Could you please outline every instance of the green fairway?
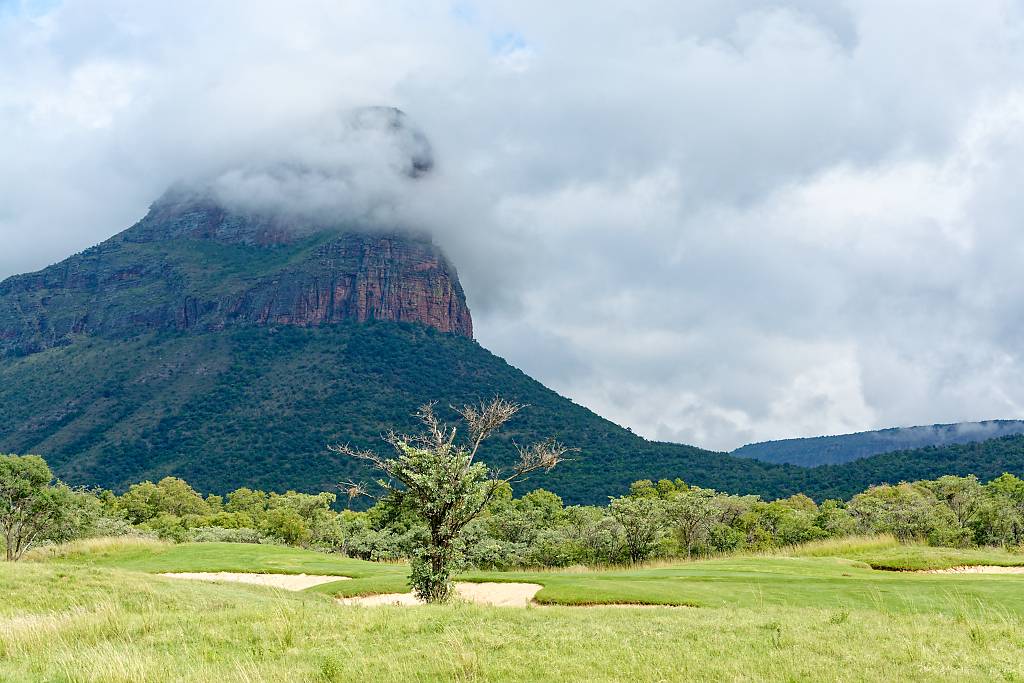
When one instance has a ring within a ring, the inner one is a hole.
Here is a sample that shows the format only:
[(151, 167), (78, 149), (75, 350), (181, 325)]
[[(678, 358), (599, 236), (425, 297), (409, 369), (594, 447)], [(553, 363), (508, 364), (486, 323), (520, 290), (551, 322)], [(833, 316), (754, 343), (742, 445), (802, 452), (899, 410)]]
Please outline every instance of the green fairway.
[(969, 565), (1010, 566), (1024, 566), (1024, 555), (1000, 550), (981, 548), (948, 548), (913, 545), (894, 545), (886, 549), (855, 551), (845, 554), (850, 558), (862, 560), (874, 568), (901, 571), (915, 571), (933, 569), (944, 569), (952, 567)]
[(406, 577), (409, 569), (406, 565), (369, 562), (285, 546), (224, 543), (173, 544), (155, 541), (124, 541), (100, 539), (71, 544), (62, 548), (58, 557), (48, 553), (37, 553), (37, 558), (43, 561), (112, 568), (149, 573), (180, 572), (224, 572), (335, 575), (351, 577), (352, 581), (323, 584), (318, 587), (322, 592), (332, 592), (346, 596), (407, 591)]
[[(928, 575), (872, 570), (867, 560), (900, 557), (920, 563), (965, 563), (961, 551), (899, 546), (888, 540), (799, 548), (785, 555), (744, 556), (629, 569), (492, 573), (471, 573), (462, 579), (536, 582), (545, 586), (536, 598), (543, 603), (631, 602), (695, 606), (679, 608), (571, 607), (492, 608), (460, 604), (413, 608), (340, 607), (330, 595), (405, 590), (406, 566), (369, 563), (279, 546), (216, 544), (173, 545), (150, 541), (98, 540), (35, 554), (34, 561), (0, 566), (0, 681), (201, 681), (500, 680), (519, 681), (722, 680), (873, 681), (894, 680), (1021, 681), (1024, 656), (1024, 575)], [(151, 574), (174, 571), (221, 571), (332, 574), (355, 577), (296, 593), (235, 584), (182, 581)], [(975, 557), (989, 565), (1001, 557), (1009, 564), (1016, 556), (993, 553)], [(829, 551), (862, 556), (859, 560), (826, 556)]]
[(859, 562), (833, 558), (738, 558), (692, 563), (670, 568), (609, 571), (590, 574), (527, 573), (473, 574), (471, 580), (511, 580), (541, 583), (545, 588), (535, 597), (538, 602), (556, 604), (624, 603), (686, 605), (700, 607), (750, 607), (779, 606), (833, 609), (882, 608), (890, 611), (957, 614), (964, 610), (992, 606), (1008, 613), (1024, 616), (1024, 576), (994, 575), (922, 575), (877, 571)]
[[(772, 606), (836, 609), (882, 608), (896, 612), (955, 614), (989, 606), (1007, 614), (1024, 615), (1024, 575), (930, 575), (874, 570), (872, 566), (911, 568), (942, 568), (966, 564), (1024, 564), (1024, 556), (998, 551), (907, 546), (886, 540), (829, 544), (796, 549), (792, 555), (741, 556), (648, 567), (570, 571), (471, 572), (459, 578), (470, 581), (507, 581), (537, 583), (544, 587), (535, 597), (538, 603), (573, 605), (626, 604), (757, 608)], [(334, 596), (350, 596), (408, 591), (406, 565), (373, 563), (281, 546), (221, 543), (171, 545), (152, 541), (107, 544), (95, 541), (73, 546), (47, 561), (152, 573), (173, 572), (236, 572), (341, 575), (355, 580), (323, 584), (308, 591)]]

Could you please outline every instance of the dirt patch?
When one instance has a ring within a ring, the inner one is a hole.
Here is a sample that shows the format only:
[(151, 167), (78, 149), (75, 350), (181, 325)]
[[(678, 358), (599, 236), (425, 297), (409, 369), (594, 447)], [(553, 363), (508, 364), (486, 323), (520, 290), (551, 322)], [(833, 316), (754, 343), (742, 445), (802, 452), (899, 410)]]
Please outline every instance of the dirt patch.
[(318, 585), (343, 580), (348, 580), (352, 577), (297, 574), (299, 575), (217, 572), (185, 572), (183, 573), (162, 573), (161, 576), (188, 580), (233, 582), (272, 587), (294, 591), (300, 591)]
[(933, 574), (1024, 574), (1024, 567), (1020, 566), (1015, 567), (997, 566), (982, 566), (962, 566), (945, 569), (924, 570), (918, 573)]
[[(542, 585), (525, 583), (503, 583), (495, 582), (479, 583), (459, 582), (454, 585), (458, 597), (468, 602), (485, 605), (505, 607), (525, 607), (530, 604), (534, 596), (542, 587)], [(389, 605), (418, 605), (423, 603), (412, 593), (394, 593), (346, 598), (339, 598), (338, 603), (346, 605), (374, 606)]]

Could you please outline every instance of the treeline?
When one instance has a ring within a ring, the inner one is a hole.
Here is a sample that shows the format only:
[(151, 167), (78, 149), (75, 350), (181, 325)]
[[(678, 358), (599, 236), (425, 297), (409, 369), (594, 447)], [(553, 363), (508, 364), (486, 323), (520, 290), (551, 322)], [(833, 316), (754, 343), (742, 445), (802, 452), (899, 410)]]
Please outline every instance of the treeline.
[[(565, 506), (559, 496), (541, 488), (515, 499), (510, 488), (503, 488), (480, 517), (468, 527), (459, 545), (464, 566), (501, 569), (525, 566), (558, 566), (635, 562), (658, 557), (695, 557), (740, 550), (763, 550), (816, 540), (859, 534), (890, 533), (905, 541), (917, 541), (942, 546), (1024, 546), (1024, 480), (1009, 473), (984, 484), (974, 477), (943, 476), (938, 479), (872, 487), (846, 501), (828, 499), (819, 504), (803, 494), (768, 502), (756, 496), (732, 495), (685, 484), (682, 480), (634, 483), (626, 495), (610, 499), (608, 506)], [(370, 560), (394, 560), (408, 557), (426, 530), (414, 512), (385, 497), (366, 511), (337, 510), (340, 502), (334, 493), (271, 493), (242, 487), (224, 496), (202, 495), (181, 479), (170, 478), (133, 485), (121, 496), (108, 491), (73, 490), (54, 482), (42, 459), (0, 455), (0, 509), (13, 509), (17, 492), (35, 486), (42, 496), (35, 508), (47, 511), (49, 526), (36, 532), (32, 545), (88, 536), (143, 534), (179, 542), (221, 541), (288, 544)], [(0, 510), (0, 528), (11, 548), (10, 529), (17, 523)]]

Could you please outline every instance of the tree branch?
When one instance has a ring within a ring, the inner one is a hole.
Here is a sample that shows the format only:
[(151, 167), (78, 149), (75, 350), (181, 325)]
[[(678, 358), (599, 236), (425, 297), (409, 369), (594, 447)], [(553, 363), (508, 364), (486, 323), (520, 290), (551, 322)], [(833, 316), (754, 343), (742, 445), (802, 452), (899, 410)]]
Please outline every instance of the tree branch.
[(471, 446), (470, 451), (470, 461), (472, 462), (482, 442), (512, 418), (526, 406), (508, 401), (498, 396), (488, 403), (481, 402), (478, 406), (467, 405), (460, 409), (452, 407), (466, 422), (469, 432)]

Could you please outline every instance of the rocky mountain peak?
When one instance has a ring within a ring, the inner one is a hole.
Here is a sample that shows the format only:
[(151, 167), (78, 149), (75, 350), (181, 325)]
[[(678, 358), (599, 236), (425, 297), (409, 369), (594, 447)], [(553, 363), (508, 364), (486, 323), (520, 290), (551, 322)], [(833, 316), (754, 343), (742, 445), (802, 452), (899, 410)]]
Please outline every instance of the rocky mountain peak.
[(427, 235), (399, 230), (382, 232), (361, 230), (355, 225), (306, 224), (283, 215), (235, 212), (211, 199), (170, 193), (155, 203), (139, 223), (107, 241), (39, 272), (11, 277), (0, 284), (0, 355), (30, 353), (73, 342), (83, 336), (125, 338), (159, 330), (213, 330), (242, 325), (321, 325), (337, 322), (374, 320), (419, 323), (446, 333), (472, 337), (472, 320), (456, 271)]

